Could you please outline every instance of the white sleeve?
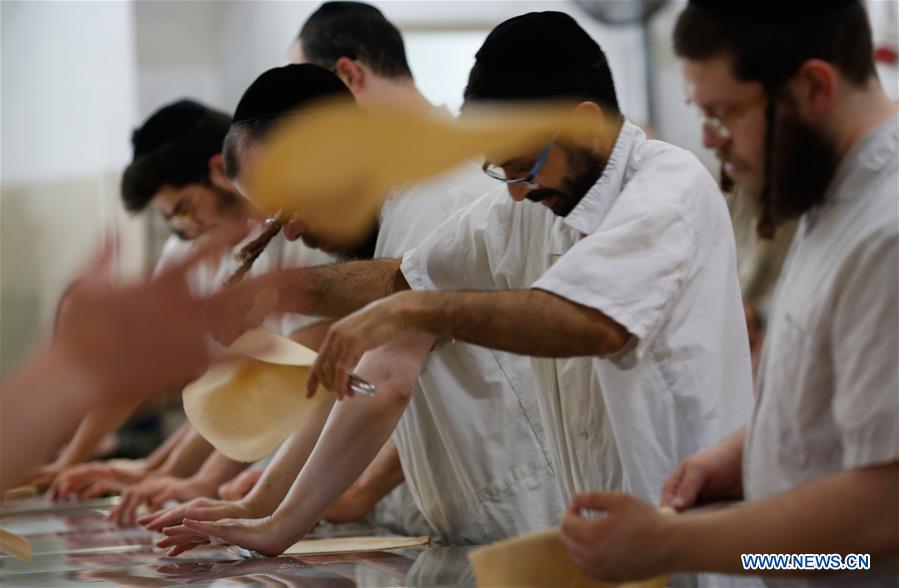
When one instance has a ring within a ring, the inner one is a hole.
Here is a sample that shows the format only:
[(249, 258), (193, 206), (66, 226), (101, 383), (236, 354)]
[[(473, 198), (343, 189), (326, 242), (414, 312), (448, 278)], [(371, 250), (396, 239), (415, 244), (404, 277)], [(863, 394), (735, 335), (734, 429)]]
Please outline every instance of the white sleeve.
[(896, 356), (899, 345), (899, 236), (893, 227), (888, 235), (881, 234), (870, 240), (851, 256), (852, 264), (840, 289), (834, 309), (833, 327), (830, 334), (835, 384), (833, 405), (834, 417), (841, 434), (843, 467), (849, 469), (899, 460), (899, 361)]
[(522, 204), (516, 206), (506, 193), (504, 186), (476, 200), (450, 217), (425, 237), (419, 245), (404, 255), (400, 270), (413, 290), (494, 290), (520, 287), (524, 253), (518, 242), (518, 235), (522, 233), (513, 227), (521, 213)]
[(638, 339), (635, 351), (638, 357), (642, 355), (665, 324), (686, 283), (691, 261), (697, 255), (698, 237), (695, 230), (674, 207), (666, 206), (635, 206), (618, 209), (617, 204), (598, 231), (584, 238), (562, 256), (532, 287), (553, 293), (578, 304), (598, 310), (618, 323)]
[(170, 235), (164, 243), (152, 274), (155, 276), (178, 261), (183, 259), (192, 251), (192, 242), (183, 240), (175, 235)]

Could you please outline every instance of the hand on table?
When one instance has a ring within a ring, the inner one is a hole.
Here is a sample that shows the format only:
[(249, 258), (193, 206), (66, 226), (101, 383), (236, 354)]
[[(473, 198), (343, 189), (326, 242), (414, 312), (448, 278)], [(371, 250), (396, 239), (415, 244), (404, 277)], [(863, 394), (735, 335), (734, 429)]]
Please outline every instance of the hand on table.
[(27, 484), (34, 487), (38, 493), (42, 493), (51, 488), (61, 472), (65, 470), (64, 466), (55, 463), (51, 463), (40, 468), (33, 477)]
[(165, 529), (164, 533), (169, 536), (182, 535), (184, 541), (188, 537), (193, 537), (197, 540), (204, 539), (209, 542), (234, 545), (269, 556), (274, 556), (282, 553), (295, 542), (297, 533), (295, 529), (286, 529), (272, 516), (255, 519), (224, 519), (217, 521), (201, 521), (185, 518), (182, 526)]
[[(565, 513), (561, 527), (561, 538), (568, 555), (585, 574), (593, 578), (608, 581), (642, 580), (667, 573), (671, 570), (665, 558), (665, 546), (672, 517), (661, 513), (651, 505), (629, 495), (617, 493), (587, 493), (575, 495), (571, 504)], [(604, 516), (589, 519), (583, 515), (582, 509), (605, 512)]]
[(149, 530), (162, 532), (166, 537), (156, 542), (156, 547), (169, 548), (167, 556), (175, 556), (201, 545), (210, 543), (209, 539), (183, 527), (184, 518), (203, 521), (216, 521), (227, 518), (253, 519), (261, 515), (249, 501), (232, 502), (207, 498), (198, 498), (158, 513), (154, 513), (141, 518), (137, 522)]
[(695, 454), (680, 463), (669, 476), (662, 488), (661, 505), (681, 510), (694, 506), (703, 499), (733, 499), (742, 497), (742, 476), (740, 455), (733, 455), (733, 449), (723, 443)]
[(248, 494), (259, 480), (263, 473), (263, 469), (256, 467), (250, 467), (231, 480), (219, 486), (218, 491), (218, 496), (225, 500), (239, 500)]
[(70, 467), (58, 475), (50, 489), (49, 495), (52, 500), (61, 500), (73, 496), (83, 500), (108, 495), (116, 495), (129, 486), (143, 480), (148, 474), (139, 461), (135, 461), (135, 466), (110, 465), (103, 462), (95, 462), (80, 464)]
[(215, 486), (198, 477), (184, 478), (185, 479), (168, 476), (159, 476), (146, 479), (126, 489), (122, 494), (120, 503), (107, 515), (107, 519), (115, 522), (121, 526), (134, 526), (138, 508), (145, 503), (150, 511), (157, 511), (168, 499), (183, 502), (199, 497), (214, 495)]

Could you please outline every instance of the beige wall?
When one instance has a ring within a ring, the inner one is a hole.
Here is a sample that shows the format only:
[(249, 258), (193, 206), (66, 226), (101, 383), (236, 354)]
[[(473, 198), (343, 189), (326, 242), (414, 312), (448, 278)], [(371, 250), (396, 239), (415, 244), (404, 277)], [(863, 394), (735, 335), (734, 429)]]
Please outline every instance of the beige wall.
[(2, 148), (0, 152), (0, 371), (4, 372), (48, 331), (59, 293), (99, 246), (107, 227), (116, 227), (123, 241), (117, 269), (121, 275), (133, 275), (143, 270), (143, 223), (125, 218), (118, 203), (118, 175), (129, 158), (129, 136), (136, 117), (136, 94), (132, 4), (128, 2), (20, 2), (4, 0), (0, 5), (2, 57), (0, 92)]

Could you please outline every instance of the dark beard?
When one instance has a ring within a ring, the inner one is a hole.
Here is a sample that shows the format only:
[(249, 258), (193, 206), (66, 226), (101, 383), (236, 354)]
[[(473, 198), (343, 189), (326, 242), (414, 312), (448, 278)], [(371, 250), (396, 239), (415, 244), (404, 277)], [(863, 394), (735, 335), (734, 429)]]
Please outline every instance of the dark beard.
[(214, 185), (213, 186), (210, 181), (209, 185), (214, 191), (216, 195), (217, 209), (220, 214), (227, 215), (235, 213), (243, 208), (244, 204), (244, 200), (240, 195), (230, 191), (222, 189)]
[(554, 214), (564, 217), (571, 213), (593, 185), (597, 182), (602, 173), (606, 163), (600, 159), (588, 150), (576, 147), (572, 148), (561, 146), (566, 155), (570, 171), (563, 181), (562, 189), (546, 188), (538, 188), (528, 193), (526, 197), (533, 202), (538, 203), (547, 198), (559, 196), (559, 200), (551, 209)]
[[(340, 261), (365, 260), (370, 260), (374, 258), (374, 252), (379, 232), (379, 225), (377, 222), (364, 241), (356, 245), (338, 249), (332, 252)], [(323, 242), (311, 236), (304, 235), (300, 238), (307, 246), (316, 249), (320, 249)]]
[(767, 141), (764, 185), (759, 198), (760, 209), (757, 230), (760, 237), (768, 239), (773, 238), (777, 228), (788, 221), (797, 218), (824, 201), (828, 187), (834, 177), (838, 163), (837, 151), (834, 142), (819, 130), (802, 121), (797, 112), (795, 101), (788, 95), (784, 100), (774, 101), (777, 112), (773, 117), (770, 108), (768, 112), (768, 132), (773, 134)]

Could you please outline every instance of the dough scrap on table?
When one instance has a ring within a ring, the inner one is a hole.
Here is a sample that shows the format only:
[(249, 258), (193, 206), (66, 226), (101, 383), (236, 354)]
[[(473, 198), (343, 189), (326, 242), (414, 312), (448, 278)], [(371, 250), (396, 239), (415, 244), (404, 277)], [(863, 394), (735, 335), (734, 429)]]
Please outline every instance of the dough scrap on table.
[(0, 552), (7, 554), (21, 561), (32, 562), (32, 552), (30, 544), (26, 538), (17, 534), (1, 529), (0, 530)]
[(38, 494), (38, 490), (36, 486), (32, 485), (26, 485), (10, 489), (4, 492), (2, 498), (3, 501), (32, 497)]
[(411, 537), (392, 535), (388, 536), (369, 536), (336, 538), (303, 540), (296, 543), (285, 551), (283, 555), (311, 555), (364, 552), (403, 548), (430, 544), (430, 537), (426, 536)]

